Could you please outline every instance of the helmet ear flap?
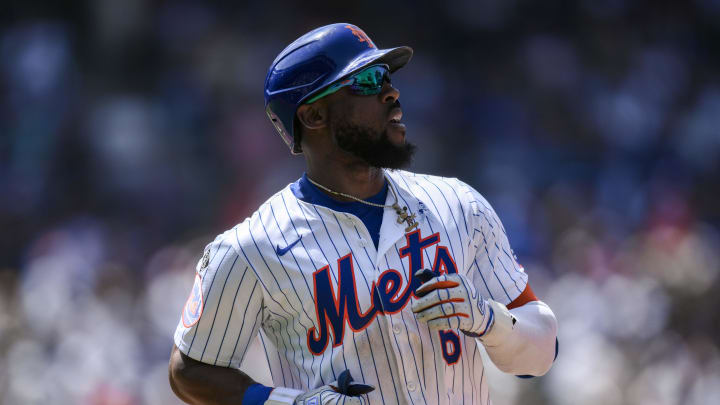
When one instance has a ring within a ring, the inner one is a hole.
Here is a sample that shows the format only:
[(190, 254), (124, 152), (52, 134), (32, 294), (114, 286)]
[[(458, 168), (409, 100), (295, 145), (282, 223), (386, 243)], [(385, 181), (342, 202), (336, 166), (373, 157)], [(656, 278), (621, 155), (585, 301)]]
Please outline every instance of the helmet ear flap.
[(301, 145), (301, 141), (302, 127), (299, 122), (296, 116), (293, 122), (293, 146), (291, 150), (292, 154), (301, 154), (303, 153)]
[[(283, 122), (273, 110), (269, 104), (266, 108), (266, 113), (268, 117), (271, 121), (277, 132), (289, 147), (291, 147), (291, 152), (295, 153), (295, 137), (294, 133), (296, 128), (293, 128), (293, 134), (289, 133)], [(296, 121), (292, 124), (295, 125)]]

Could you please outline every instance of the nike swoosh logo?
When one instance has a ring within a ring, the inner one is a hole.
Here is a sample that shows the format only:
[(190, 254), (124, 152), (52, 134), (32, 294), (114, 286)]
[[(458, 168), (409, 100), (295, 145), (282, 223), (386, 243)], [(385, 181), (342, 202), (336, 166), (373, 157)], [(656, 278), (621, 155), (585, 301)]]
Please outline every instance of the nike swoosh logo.
[(279, 244), (276, 247), (276, 252), (278, 256), (282, 256), (288, 252), (295, 245), (302, 239), (302, 236), (295, 241), (284, 248), (280, 248)]

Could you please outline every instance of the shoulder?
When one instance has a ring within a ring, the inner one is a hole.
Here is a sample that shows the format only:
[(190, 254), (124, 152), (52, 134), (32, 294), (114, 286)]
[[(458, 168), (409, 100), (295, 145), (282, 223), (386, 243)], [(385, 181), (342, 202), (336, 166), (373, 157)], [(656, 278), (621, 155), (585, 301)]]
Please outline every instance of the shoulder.
[(455, 177), (447, 177), (435, 175), (415, 173), (407, 171), (397, 170), (387, 172), (399, 188), (415, 196), (419, 199), (441, 200), (443, 198), (451, 204), (458, 204), (464, 209), (471, 211), (475, 211), (477, 205), (481, 210), (490, 207), (486, 199), (471, 186)]
[(235, 227), (218, 234), (213, 241), (206, 245), (202, 256), (197, 265), (197, 271), (200, 276), (204, 278), (211, 276), (219, 271), (223, 267), (231, 263), (235, 266), (239, 261), (241, 265), (244, 261), (239, 253), (237, 246), (237, 240), (235, 237)]
[(399, 189), (410, 192), (416, 192), (420, 189), (424, 189), (430, 193), (445, 192), (456, 186), (457, 178), (439, 176), (435, 175), (417, 173), (401, 170), (389, 170), (386, 172)]
[(275, 249), (269, 236), (277, 232), (284, 233), (291, 232), (298, 218), (302, 217), (297, 200), (289, 185), (270, 197), (264, 202), (248, 217), (221, 235), (226, 240), (230, 243), (241, 257), (247, 257), (248, 252), (263, 251), (267, 248)]
[(415, 187), (430, 187), (435, 186), (447, 191), (451, 188), (456, 188), (461, 185), (468, 186), (464, 183), (455, 177), (447, 177), (436, 175), (418, 173), (402, 170), (389, 170), (386, 172), (388, 176), (398, 184), (398, 187), (402, 188), (411, 189)]

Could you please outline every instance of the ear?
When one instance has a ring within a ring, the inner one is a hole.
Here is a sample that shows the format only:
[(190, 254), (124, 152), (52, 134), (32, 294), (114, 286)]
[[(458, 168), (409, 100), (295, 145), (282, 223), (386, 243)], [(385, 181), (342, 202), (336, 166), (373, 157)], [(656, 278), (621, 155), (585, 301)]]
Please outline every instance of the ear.
[(320, 102), (316, 102), (311, 104), (303, 104), (298, 107), (297, 112), (297, 117), (300, 124), (309, 129), (314, 130), (326, 127), (328, 114), (324, 104)]

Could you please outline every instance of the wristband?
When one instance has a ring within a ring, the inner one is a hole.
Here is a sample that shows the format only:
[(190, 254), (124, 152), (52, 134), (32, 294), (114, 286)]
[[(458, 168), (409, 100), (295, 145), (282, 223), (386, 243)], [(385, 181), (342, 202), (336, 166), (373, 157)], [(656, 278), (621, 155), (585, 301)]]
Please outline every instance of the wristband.
[(263, 405), (270, 395), (273, 388), (271, 387), (267, 387), (258, 383), (256, 383), (249, 386), (246, 390), (243, 397), (242, 404), (245, 405)]

